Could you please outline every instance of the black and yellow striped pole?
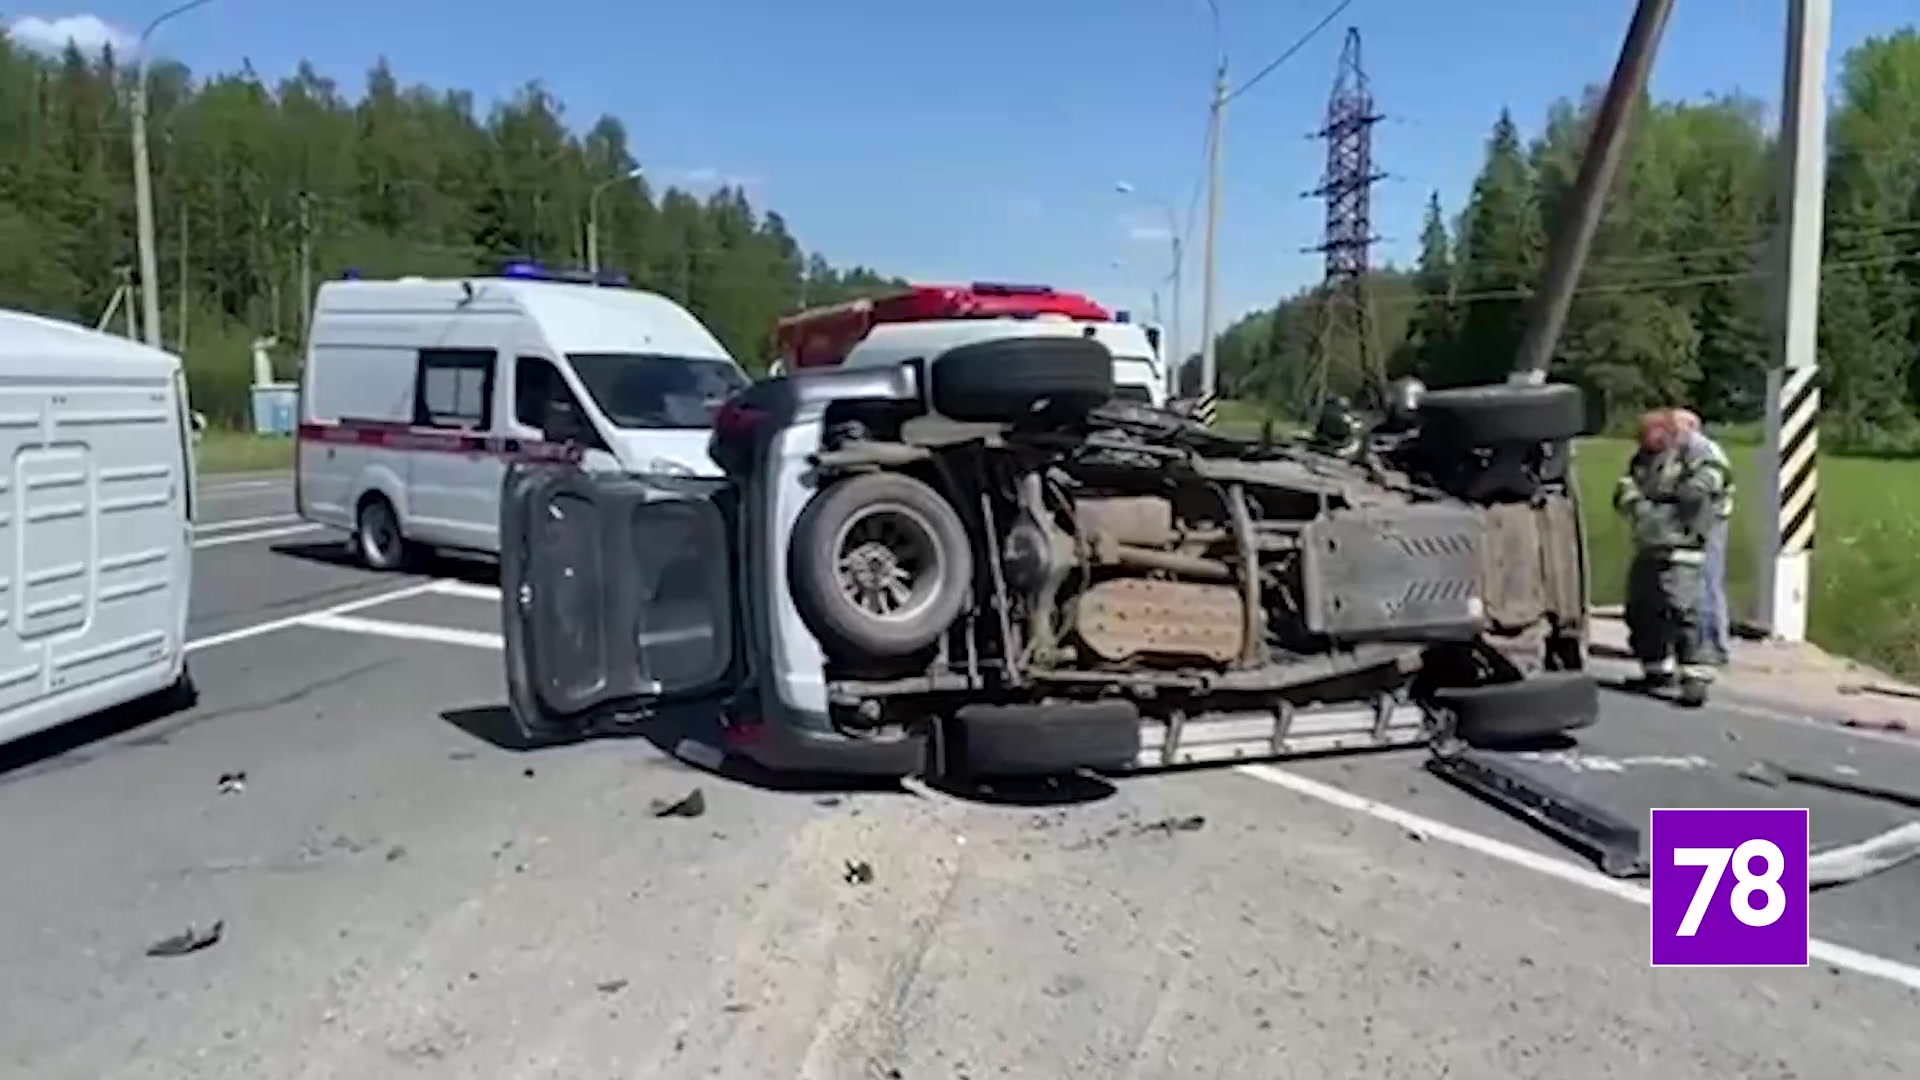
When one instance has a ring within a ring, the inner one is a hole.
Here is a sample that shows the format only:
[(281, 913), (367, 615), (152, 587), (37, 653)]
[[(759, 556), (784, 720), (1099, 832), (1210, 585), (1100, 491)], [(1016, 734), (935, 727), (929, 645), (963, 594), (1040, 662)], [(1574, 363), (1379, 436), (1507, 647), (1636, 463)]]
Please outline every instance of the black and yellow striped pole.
[(1824, 77), (1831, 25), (1831, 0), (1789, 0), (1785, 88), (1779, 142), (1783, 172), (1782, 217), (1773, 252), (1776, 312), (1773, 369), (1769, 371), (1766, 404), (1766, 545), (1762, 569), (1761, 619), (1772, 636), (1790, 641), (1806, 640), (1810, 594), (1810, 560), (1816, 534), (1818, 461), (1819, 387), (1817, 328), (1826, 155)]

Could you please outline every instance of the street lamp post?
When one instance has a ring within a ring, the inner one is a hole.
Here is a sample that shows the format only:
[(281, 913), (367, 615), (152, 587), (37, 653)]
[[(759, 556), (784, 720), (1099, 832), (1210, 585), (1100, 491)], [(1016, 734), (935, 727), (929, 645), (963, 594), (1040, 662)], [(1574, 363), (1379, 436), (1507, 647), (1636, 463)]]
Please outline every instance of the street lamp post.
[(643, 174), (643, 169), (635, 166), (624, 174), (601, 181), (590, 192), (587, 235), (589, 271), (597, 274), (600, 269), (598, 233), (598, 202), (601, 195), (607, 188), (615, 184), (639, 179)]
[(143, 335), (147, 343), (156, 348), (161, 346), (154, 214), (146, 122), (148, 109), (149, 39), (161, 25), (173, 18), (206, 4), (212, 0), (189, 0), (158, 15), (142, 31), (137, 44), (138, 62), (131, 107), (132, 152), (134, 160), (138, 258), (142, 298)]
[[(1181, 310), (1184, 253), (1182, 232), (1176, 211), (1169, 202), (1156, 198), (1149, 200), (1163, 210), (1167, 218), (1171, 260), (1170, 271), (1167, 277), (1172, 293), (1168, 340), (1163, 351), (1172, 357), (1168, 366), (1169, 380), (1176, 379), (1179, 366), (1185, 360), (1182, 353)], [(1124, 195), (1134, 195), (1138, 191), (1133, 184), (1124, 180), (1115, 183), (1115, 190)]]

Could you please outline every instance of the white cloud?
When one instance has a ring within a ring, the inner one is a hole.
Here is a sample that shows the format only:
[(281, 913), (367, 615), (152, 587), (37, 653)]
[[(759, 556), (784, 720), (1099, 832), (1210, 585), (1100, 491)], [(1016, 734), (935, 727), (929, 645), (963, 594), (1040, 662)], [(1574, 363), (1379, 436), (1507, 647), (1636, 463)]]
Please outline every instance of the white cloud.
[(757, 176), (730, 172), (715, 166), (697, 166), (689, 168), (663, 169), (654, 174), (664, 184), (697, 190), (724, 187), (758, 189), (763, 183), (763, 179)]
[(86, 53), (97, 53), (110, 46), (118, 53), (132, 53), (136, 42), (131, 35), (100, 18), (90, 14), (49, 18), (34, 16), (21, 16), (6, 27), (7, 36), (20, 45), (43, 52), (62, 52), (70, 42)]

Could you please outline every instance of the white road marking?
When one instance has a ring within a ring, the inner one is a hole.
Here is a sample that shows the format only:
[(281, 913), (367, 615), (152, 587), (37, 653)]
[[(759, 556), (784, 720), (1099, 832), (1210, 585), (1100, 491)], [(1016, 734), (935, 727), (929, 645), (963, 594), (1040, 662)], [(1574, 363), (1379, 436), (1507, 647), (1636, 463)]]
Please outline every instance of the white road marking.
[(333, 612), (320, 612), (298, 620), (299, 625), (319, 629), (496, 650), (503, 649), (503, 638), (501, 634), (422, 624), (353, 617)]
[[(1650, 894), (1645, 888), (1605, 876), (1599, 872), (1352, 793), (1271, 765), (1254, 764), (1237, 767), (1240, 773), (1349, 811), (1365, 814), (1412, 832), (1580, 886), (1643, 905), (1650, 904)], [(1810, 957), (1836, 967), (1880, 978), (1920, 991), (1920, 968), (1818, 939), (1810, 943)]]
[(196, 535), (221, 532), (250, 527), (271, 524), (282, 524), (301, 520), (297, 515), (289, 513), (233, 519), (224, 519), (195, 524), (194, 529)]
[(220, 535), (204, 539), (196, 539), (193, 544), (195, 550), (224, 546), (234, 544), (274, 539), (316, 531), (326, 527), (318, 524), (304, 523), (301, 524), (230, 535)]
[(186, 643), (185, 650), (190, 653), (231, 643), (299, 626), (307, 619), (320, 615), (341, 615), (422, 594), (431, 591), (436, 582), (421, 582), (328, 607), (238, 628), (233, 630), (192, 640)]
[(435, 583), (434, 592), (448, 596), (497, 602), (500, 597), (500, 589), (496, 586), (467, 582), (454, 579), (443, 579)]

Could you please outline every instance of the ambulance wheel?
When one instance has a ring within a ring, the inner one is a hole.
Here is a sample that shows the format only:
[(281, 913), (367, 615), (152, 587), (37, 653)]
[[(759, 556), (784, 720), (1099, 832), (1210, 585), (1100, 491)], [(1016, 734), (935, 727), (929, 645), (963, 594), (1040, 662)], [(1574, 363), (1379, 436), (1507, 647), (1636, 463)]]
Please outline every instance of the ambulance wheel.
[(404, 537), (397, 513), (386, 497), (377, 493), (369, 493), (361, 501), (356, 518), (356, 528), (353, 539), (353, 551), (366, 568), (378, 571), (392, 571), (404, 568), (411, 559), (412, 546)]

